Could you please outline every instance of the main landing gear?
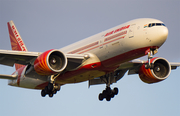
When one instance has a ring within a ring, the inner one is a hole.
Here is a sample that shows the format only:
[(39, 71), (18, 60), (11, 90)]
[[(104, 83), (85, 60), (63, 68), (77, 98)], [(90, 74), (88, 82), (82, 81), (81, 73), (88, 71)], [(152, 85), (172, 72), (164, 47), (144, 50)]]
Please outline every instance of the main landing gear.
[(57, 91), (61, 90), (60, 89), (60, 85), (56, 85), (55, 82), (56, 77), (60, 76), (59, 75), (59, 74), (55, 76), (53, 74), (49, 79), (50, 81), (47, 86), (43, 89), (42, 88), (41, 95), (43, 97), (45, 97), (48, 93), (49, 97), (53, 97), (53, 95), (57, 93)]
[(112, 100), (110, 99), (115, 97), (114, 96), (118, 94), (118, 88), (115, 87), (113, 90), (110, 88), (111, 81), (114, 77), (114, 73), (110, 73), (109, 75), (105, 75), (105, 79), (104, 77), (106, 84), (106, 89), (102, 91), (103, 92), (99, 94), (99, 99), (101, 102), (104, 98), (108, 101)]
[(57, 93), (57, 91), (61, 90), (60, 89), (60, 85), (57, 85), (50, 83), (49, 82), (48, 86), (45, 87), (41, 92), (41, 96), (44, 97), (45, 97), (48, 93), (49, 97), (53, 97), (53, 95)]
[(103, 92), (99, 94), (99, 100), (102, 101), (105, 97), (108, 102), (109, 100), (110, 102), (111, 98), (115, 98), (113, 97), (118, 94), (118, 88), (115, 87), (113, 90), (109, 87), (107, 86), (105, 90), (103, 90)]

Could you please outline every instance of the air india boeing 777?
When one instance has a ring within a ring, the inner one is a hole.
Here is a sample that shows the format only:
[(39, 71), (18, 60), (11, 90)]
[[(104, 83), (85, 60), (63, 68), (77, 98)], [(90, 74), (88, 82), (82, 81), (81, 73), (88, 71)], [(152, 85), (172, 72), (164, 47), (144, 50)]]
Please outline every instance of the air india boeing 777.
[[(170, 74), (172, 70), (177, 68), (180, 64), (180, 63), (168, 62), (165, 58), (159, 57), (153, 57), (153, 55), (157, 53), (159, 48), (161, 47), (166, 40), (168, 35), (168, 29), (162, 21), (156, 19), (146, 18), (139, 19), (135, 19), (92, 36), (85, 39), (72, 44), (60, 49), (51, 49), (46, 51), (42, 53), (38, 52), (29, 52), (26, 47), (16, 27), (12, 21), (7, 23), (8, 27), (12, 50), (0, 50), (0, 64), (11, 66), (15, 65), (16, 71), (10, 75), (0, 75), (0, 79), (9, 79), (8, 85), (14, 86), (33, 89), (37, 89), (41, 90), (41, 96), (44, 97), (48, 94), (50, 98), (59, 91), (61, 86), (66, 84), (83, 82), (84, 81), (89, 81), (89, 86), (93, 85), (102, 84), (106, 84), (106, 88), (99, 95), (99, 99), (101, 102), (105, 98), (108, 102), (116, 95), (118, 94), (118, 88), (111, 89), (110, 85), (117, 82), (119, 80), (128, 72), (128, 75), (133, 74), (138, 74), (141, 80), (146, 83), (150, 84), (159, 82), (165, 80)], [(147, 61), (138, 60), (137, 58), (147, 55)]]

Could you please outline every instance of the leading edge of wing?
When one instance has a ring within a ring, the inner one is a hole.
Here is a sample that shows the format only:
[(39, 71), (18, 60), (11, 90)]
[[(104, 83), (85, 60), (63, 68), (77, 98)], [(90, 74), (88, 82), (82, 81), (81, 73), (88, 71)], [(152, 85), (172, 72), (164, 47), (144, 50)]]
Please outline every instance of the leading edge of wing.
[(36, 59), (38, 55), (42, 53), (34, 52), (21, 51), (5, 50), (0, 50), (0, 64), (6, 65), (9, 66), (13, 66), (14, 64), (14, 63), (26, 65), (30, 63), (35, 57)]
[[(15, 63), (24, 65), (33, 64), (35, 59), (41, 54), (43, 54), (39, 52), (35, 52), (21, 51), (5, 50), (0, 50), (0, 64), (9, 66), (13, 66)], [(70, 69), (74, 69), (78, 67), (78, 66), (82, 64), (82, 61), (88, 57), (88, 56), (81, 54), (65, 54), (65, 56), (66, 56), (68, 60), (68, 64), (67, 68)]]
[(171, 68), (171, 69), (175, 69), (180, 66), (180, 62), (170, 62)]

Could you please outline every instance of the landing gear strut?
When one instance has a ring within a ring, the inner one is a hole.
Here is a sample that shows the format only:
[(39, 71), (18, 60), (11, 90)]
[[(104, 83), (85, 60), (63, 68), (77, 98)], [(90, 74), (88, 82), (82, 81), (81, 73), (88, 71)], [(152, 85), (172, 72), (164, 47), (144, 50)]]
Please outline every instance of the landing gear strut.
[(158, 52), (158, 49), (150, 49), (150, 51), (148, 53), (148, 63), (146, 63), (145, 68), (148, 69), (150, 68), (151, 69), (155, 66), (149, 61), (154, 57), (152, 56)]
[(41, 95), (43, 97), (45, 97), (48, 93), (49, 97), (53, 97), (53, 95), (57, 93), (57, 91), (61, 90), (60, 89), (60, 85), (56, 85), (55, 82), (56, 77), (60, 76), (59, 75), (59, 74), (55, 76), (53, 74), (49, 79), (50, 81), (47, 86), (43, 89), (42, 88)]
[(117, 95), (119, 90), (117, 90), (119, 89), (115, 87), (113, 90), (110, 88), (110, 83), (112, 82), (110, 82), (113, 77), (114, 79), (114, 73), (110, 73), (109, 75), (105, 75), (106, 89), (102, 91), (103, 92), (99, 94), (99, 99), (101, 102), (104, 98), (108, 101), (110, 101), (112, 97), (113, 99), (115, 95)]

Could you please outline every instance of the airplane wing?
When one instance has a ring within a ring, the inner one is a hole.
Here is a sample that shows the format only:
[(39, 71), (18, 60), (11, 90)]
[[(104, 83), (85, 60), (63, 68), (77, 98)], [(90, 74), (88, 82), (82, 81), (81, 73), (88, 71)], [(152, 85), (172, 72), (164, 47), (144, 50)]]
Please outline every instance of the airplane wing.
[[(129, 64), (134, 65), (131, 67), (129, 67), (128, 75), (134, 74), (138, 74), (139, 69), (146, 61), (139, 60), (139, 63), (138, 60), (132, 60), (134, 61), (130, 61)], [(171, 70), (173, 70), (177, 68), (179, 65), (180, 67), (180, 63), (176, 62), (169, 62), (170, 66), (171, 66)], [(135, 65), (137, 66), (135, 68), (134, 64)], [(141, 62), (141, 63), (140, 64), (140, 62)]]
[[(122, 64), (115, 70), (114, 74), (114, 78), (111, 78), (110, 81), (111, 85), (112, 83), (116, 83), (119, 80), (124, 76), (127, 71), (128, 73), (128, 75), (137, 74), (139, 74), (139, 70), (143, 64), (145, 64), (147, 61), (136, 59), (128, 62), (126, 62)], [(106, 80), (104, 76), (96, 78), (95, 79), (89, 80), (89, 88), (92, 85), (105, 84), (106, 82)], [(180, 62), (169, 62), (170, 66), (171, 66), (171, 70), (173, 70), (180, 66)]]
[(36, 59), (39, 54), (40, 54), (42, 53), (34, 52), (19, 51), (7, 50), (0, 50), (0, 64), (6, 65), (9, 66), (13, 66), (15, 63), (25, 65), (29, 64), (34, 60)]
[[(9, 66), (13, 66), (15, 63), (24, 65), (33, 64), (36, 58), (41, 54), (43, 53), (37, 52), (33, 52), (21, 51), (5, 50), (0, 50), (0, 64)], [(82, 62), (83, 59), (84, 61), (84, 55), (78, 54), (65, 54), (68, 60), (68, 62), (70, 65), (71, 66), (67, 66), (72, 69), (73, 68), (75, 68), (75, 66), (79, 66)]]

